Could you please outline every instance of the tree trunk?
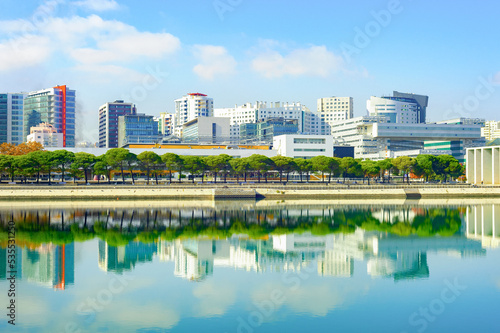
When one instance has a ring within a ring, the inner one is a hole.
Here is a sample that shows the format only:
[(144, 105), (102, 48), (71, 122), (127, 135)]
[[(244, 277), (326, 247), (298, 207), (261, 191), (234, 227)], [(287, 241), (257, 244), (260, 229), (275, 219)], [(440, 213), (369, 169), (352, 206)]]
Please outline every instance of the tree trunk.
[(122, 183), (126, 183), (125, 182), (124, 170), (123, 165), (120, 165), (121, 172), (122, 178)]

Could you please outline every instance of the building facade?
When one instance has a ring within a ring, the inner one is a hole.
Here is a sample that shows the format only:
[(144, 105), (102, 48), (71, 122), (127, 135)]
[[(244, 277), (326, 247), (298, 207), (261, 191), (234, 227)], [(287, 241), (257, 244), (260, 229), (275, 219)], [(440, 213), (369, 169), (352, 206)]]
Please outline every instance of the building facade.
[(63, 148), (63, 133), (58, 133), (54, 126), (50, 124), (46, 123), (42, 123), (37, 126), (30, 127), (30, 133), (27, 137), (27, 142), (36, 142), (41, 144), (45, 148)]
[(330, 135), (330, 126), (333, 122), (346, 120), (353, 118), (353, 97), (337, 97), (333, 97), (321, 98), (317, 100), (317, 111), (320, 116), (322, 121), (325, 125), (325, 134)]
[(466, 172), (467, 182), (472, 184), (495, 185), (500, 185), (500, 146), (492, 146), (488, 147), (480, 147), (467, 149), (466, 158)]
[(104, 148), (116, 148), (119, 146), (118, 141), (118, 117), (126, 115), (133, 115), (137, 114), (136, 106), (132, 103), (126, 103), (122, 100), (116, 100), (113, 102), (104, 104), (99, 109), (99, 147)]
[(124, 115), (118, 117), (118, 147), (127, 147), (131, 144), (153, 144), (157, 143), (162, 139), (158, 132), (158, 121), (157, 123), (152, 115), (136, 114), (134, 115)]
[(500, 138), (500, 121), (486, 121), (483, 128), (481, 130), (481, 134), (487, 141), (491, 141)]
[(70, 90), (67, 86), (64, 85), (28, 93), (24, 100), (23, 111), (24, 109), (23, 126), (23, 142), (30, 133), (30, 128), (41, 123), (47, 123), (53, 125), (57, 132), (63, 134), (63, 147), (75, 147), (75, 103), (76, 94), (75, 90)]
[(377, 97), (371, 96), (367, 103), (367, 109), (369, 116), (384, 116), (387, 118), (387, 122), (395, 123), (418, 124), (418, 105), (413, 100), (400, 98), (397, 99), (392, 97)]
[(426, 109), (428, 105), (429, 96), (421, 95), (410, 93), (403, 93), (395, 91), (393, 91), (393, 98), (397, 99), (402, 98), (406, 100), (412, 100), (412, 104), (413, 103), (417, 104), (417, 122), (420, 123), (425, 123), (426, 121)]
[(214, 144), (221, 143), (231, 143), (230, 130), (230, 119), (226, 117), (200, 117), (186, 123), (183, 126), (181, 137), (183, 143), (210, 143)]
[(334, 157), (334, 138), (330, 135), (300, 135), (282, 135), (274, 137), (273, 144), (273, 149), (276, 150), (278, 155), (287, 157), (309, 159), (321, 155), (330, 157)]
[(23, 105), (26, 94), (20, 93), (0, 93), (0, 143), (11, 143), (17, 145), (24, 142), (23, 131)]
[(190, 93), (175, 101), (175, 135), (180, 137), (183, 125), (188, 122), (200, 117), (208, 117), (213, 116), (213, 99), (208, 97), (204, 94), (198, 93)]
[(175, 121), (175, 115), (170, 113), (165, 112), (161, 112), (159, 118), (157, 118), (158, 123), (159, 133), (163, 135), (163, 136), (167, 136), (174, 135)]

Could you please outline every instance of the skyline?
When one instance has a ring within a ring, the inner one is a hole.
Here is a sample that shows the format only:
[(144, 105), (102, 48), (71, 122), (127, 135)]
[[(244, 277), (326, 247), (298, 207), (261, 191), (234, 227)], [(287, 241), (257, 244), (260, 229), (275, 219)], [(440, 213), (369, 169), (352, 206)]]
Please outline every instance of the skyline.
[(354, 98), (354, 117), (366, 114), (366, 100), (373, 96), (390, 95), (394, 90), (430, 96), (427, 121), (464, 117), (498, 120), (500, 70), (494, 61), (500, 47), (493, 42), (500, 27), (494, 20), (500, 5), (490, 0), (477, 7), (470, 1), (455, 1), (454, 6), (426, 1), (363, 1), (357, 6), (318, 1), (312, 3), (281, 1), (274, 2), (217, 0), (202, 2), (188, 1), (177, 3), (151, 0), (148, 7), (131, 1), (99, 0), (70, 1), (66, 0), (27, 1), (20, 4), (12, 0), (4, 0), (0, 6), (0, 72), (2, 76), (0, 91), (7, 92), (35, 91), (64, 83), (77, 91), (77, 133), (79, 140), (98, 141), (98, 108), (107, 102), (122, 100), (136, 104), (139, 112), (158, 116), (160, 112), (174, 113), (174, 100), (191, 92), (202, 92), (214, 99), (214, 109), (258, 101), (300, 102), (315, 112), (317, 98), (336, 96), (350, 96)]

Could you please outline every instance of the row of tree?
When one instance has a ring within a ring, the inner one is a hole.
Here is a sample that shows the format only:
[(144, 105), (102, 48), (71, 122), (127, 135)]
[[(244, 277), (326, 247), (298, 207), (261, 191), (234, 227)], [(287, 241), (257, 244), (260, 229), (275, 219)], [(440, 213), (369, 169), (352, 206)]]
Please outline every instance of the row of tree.
[(39, 182), (42, 176), (46, 176), (51, 184), (54, 174), (60, 174), (63, 181), (68, 175), (74, 178), (84, 178), (86, 184), (93, 175), (106, 176), (109, 183), (113, 175), (119, 173), (124, 183), (127, 174), (135, 184), (134, 174), (144, 173), (148, 184), (153, 177), (158, 184), (158, 178), (162, 176), (168, 177), (169, 182), (173, 182), (173, 174), (177, 174), (179, 183), (185, 175), (189, 173), (192, 183), (197, 176), (203, 183), (207, 175), (211, 175), (214, 182), (222, 181), (226, 182), (228, 176), (235, 177), (238, 182), (243, 178), (246, 182), (249, 175), (257, 178), (260, 183), (262, 178), (266, 182), (271, 174), (282, 182), (288, 181), (291, 175), (299, 175), (301, 183), (304, 179), (309, 181), (312, 174), (318, 175), (322, 182), (331, 182), (333, 177), (353, 177), (367, 179), (369, 184), (370, 178), (379, 178), (384, 182), (390, 179), (392, 175), (400, 175), (409, 183), (411, 177), (447, 181), (448, 177), (457, 178), (463, 175), (465, 169), (454, 156), (446, 155), (437, 156), (429, 155), (421, 155), (415, 158), (406, 157), (390, 158), (378, 161), (355, 159), (351, 157), (342, 158), (319, 156), (307, 159), (278, 156), (271, 158), (257, 154), (243, 158), (233, 158), (226, 154), (205, 157), (193, 156), (183, 156), (172, 153), (159, 155), (152, 151), (146, 151), (136, 155), (125, 148), (114, 148), (99, 156), (83, 152), (73, 153), (66, 150), (47, 151), (37, 150), (21, 155), (0, 154), (0, 182), (6, 174), (13, 183), (18, 178), (25, 182), (30, 178)]

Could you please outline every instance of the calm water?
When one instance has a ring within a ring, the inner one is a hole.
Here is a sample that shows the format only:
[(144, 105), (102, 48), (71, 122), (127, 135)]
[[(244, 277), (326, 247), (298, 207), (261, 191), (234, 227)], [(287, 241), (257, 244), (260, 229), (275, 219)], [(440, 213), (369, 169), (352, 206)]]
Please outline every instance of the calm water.
[(0, 233), (0, 304), (3, 310), (0, 331), (7, 332), (343, 332), (499, 332), (498, 310), (500, 306), (500, 202), (463, 201), (459, 202), (406, 203), (397, 201), (381, 203), (357, 202), (270, 201), (250, 202), (100, 202), (24, 203), (0, 204), (0, 220), (5, 231), (10, 220), (16, 221), (16, 327), (7, 324), (9, 299), (7, 232)]

